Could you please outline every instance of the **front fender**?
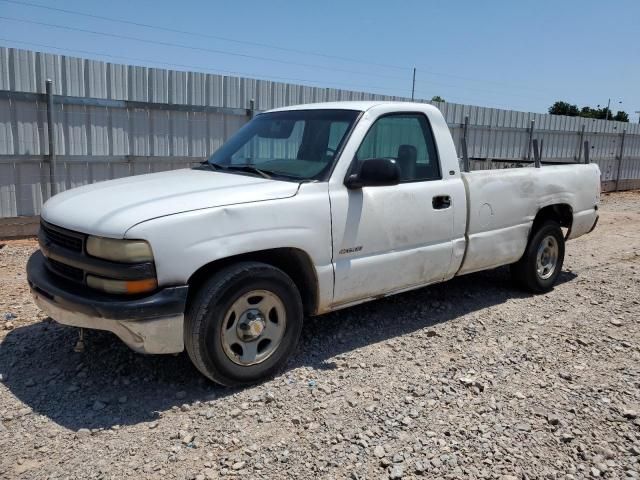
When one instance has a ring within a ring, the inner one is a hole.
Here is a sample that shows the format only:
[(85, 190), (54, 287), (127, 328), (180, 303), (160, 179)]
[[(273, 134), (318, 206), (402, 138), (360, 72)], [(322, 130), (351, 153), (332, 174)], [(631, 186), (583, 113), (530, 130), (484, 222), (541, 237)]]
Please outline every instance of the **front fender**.
[(126, 237), (147, 240), (152, 246), (159, 286), (185, 284), (194, 273), (203, 266), (218, 260), (238, 255), (275, 248), (293, 248), (306, 252), (316, 269), (321, 303), (327, 295), (331, 297), (333, 288), (330, 208), (326, 183), (303, 184), (296, 197), (205, 209), (157, 218), (138, 224), (127, 231)]

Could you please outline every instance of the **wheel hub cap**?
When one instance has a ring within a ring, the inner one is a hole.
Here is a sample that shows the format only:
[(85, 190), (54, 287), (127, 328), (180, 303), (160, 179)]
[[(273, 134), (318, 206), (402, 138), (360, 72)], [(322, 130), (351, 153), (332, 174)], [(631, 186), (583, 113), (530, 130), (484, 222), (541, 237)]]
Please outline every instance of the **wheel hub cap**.
[(258, 364), (266, 360), (277, 350), (284, 335), (286, 327), (286, 312), (283, 301), (274, 293), (266, 290), (253, 290), (239, 296), (228, 309), (221, 327), (221, 339), (224, 352), (231, 361), (242, 366), (249, 366)]
[(237, 328), (238, 329), (237, 334), (239, 338), (245, 341), (253, 341), (260, 337), (265, 328), (265, 320), (259, 310), (252, 309), (254, 310), (249, 310), (243, 314)]
[(538, 249), (536, 260), (536, 268), (538, 276), (542, 279), (545, 280), (551, 277), (554, 273), (556, 269), (558, 258), (559, 249), (557, 239), (553, 236), (549, 235), (542, 240)]

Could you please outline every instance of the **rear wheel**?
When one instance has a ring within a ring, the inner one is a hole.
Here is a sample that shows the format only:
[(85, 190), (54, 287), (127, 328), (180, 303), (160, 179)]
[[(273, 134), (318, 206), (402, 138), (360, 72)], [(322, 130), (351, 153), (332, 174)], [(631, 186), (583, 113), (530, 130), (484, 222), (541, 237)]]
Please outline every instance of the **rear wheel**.
[(269, 265), (255, 262), (244, 262), (223, 269), (205, 283), (189, 306), (185, 318), (185, 345), (190, 358), (199, 371), (212, 380), (227, 386), (236, 386), (254, 383), (273, 375), (286, 361), (297, 345), (302, 326), (303, 312), (301, 297), (293, 281), (282, 271)]
[(560, 226), (557, 222), (549, 220), (541, 224), (532, 235), (522, 258), (516, 263), (511, 265), (511, 274), (515, 282), (525, 289), (535, 293), (543, 293), (551, 290), (556, 282), (561, 272), (564, 258), (565, 248), (564, 238)]

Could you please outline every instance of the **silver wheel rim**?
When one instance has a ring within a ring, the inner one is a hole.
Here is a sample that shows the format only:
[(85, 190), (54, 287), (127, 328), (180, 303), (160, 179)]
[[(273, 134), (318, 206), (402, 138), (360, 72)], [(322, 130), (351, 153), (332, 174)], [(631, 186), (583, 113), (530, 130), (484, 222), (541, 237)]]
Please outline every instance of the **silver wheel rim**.
[(557, 265), (559, 248), (558, 247), (558, 243), (555, 237), (550, 234), (543, 239), (538, 249), (536, 260), (536, 268), (539, 278), (545, 280), (551, 277), (555, 272)]
[(242, 366), (249, 366), (261, 363), (270, 357), (277, 349), (284, 335), (286, 324), (286, 313), (284, 305), (278, 296), (268, 290), (252, 290), (237, 298), (225, 314), (221, 335), (223, 349), (228, 358), (233, 362)]

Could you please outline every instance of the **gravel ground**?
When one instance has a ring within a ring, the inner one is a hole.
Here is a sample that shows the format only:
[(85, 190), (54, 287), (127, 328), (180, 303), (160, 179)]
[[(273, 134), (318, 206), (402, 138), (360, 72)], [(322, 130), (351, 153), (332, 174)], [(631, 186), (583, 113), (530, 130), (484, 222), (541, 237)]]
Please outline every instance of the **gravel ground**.
[(0, 478), (294, 478), (563, 478), (637, 478), (640, 473), (640, 193), (604, 195), (601, 219), (596, 232), (568, 244), (565, 268), (558, 286), (548, 295), (532, 296), (512, 289), (506, 268), (473, 275), (307, 321), (299, 350), (281, 376), (258, 386), (231, 391), (205, 381), (184, 356), (142, 356), (130, 351), (108, 332), (89, 332), (85, 353), (74, 353), (75, 331), (46, 319), (30, 302), (24, 272), (26, 258), (37, 246), (33, 240), (5, 242), (0, 255)]

